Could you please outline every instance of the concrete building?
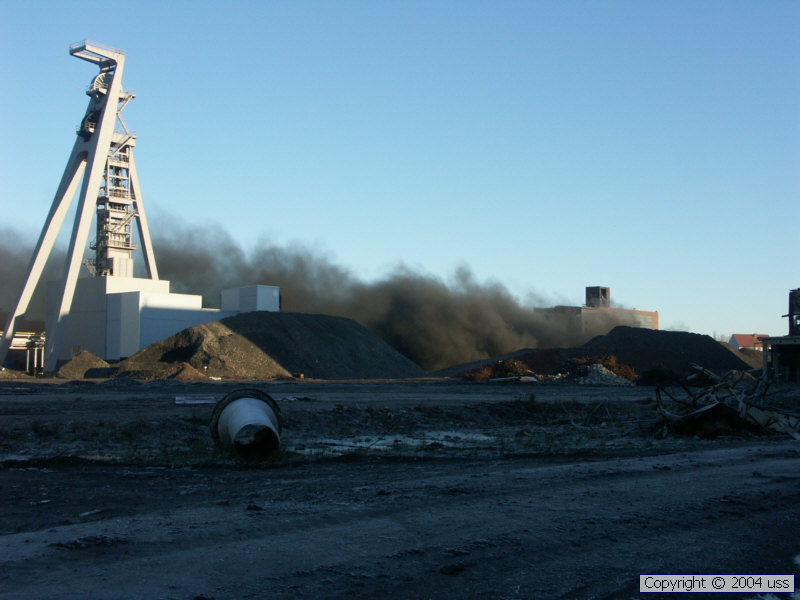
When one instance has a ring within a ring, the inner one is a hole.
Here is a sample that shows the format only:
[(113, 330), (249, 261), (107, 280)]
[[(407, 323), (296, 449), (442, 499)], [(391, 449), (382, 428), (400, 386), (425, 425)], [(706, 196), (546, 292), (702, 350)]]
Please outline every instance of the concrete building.
[(610, 287), (592, 286), (585, 288), (586, 296), (586, 304), (580, 307), (570, 306), (557, 306), (550, 308), (536, 309), (536, 312), (559, 328), (574, 341), (587, 341), (597, 335), (603, 335), (618, 325), (623, 325), (657, 330), (659, 325), (658, 320), (658, 311), (644, 311), (611, 307)]
[[(170, 293), (170, 281), (126, 278), (122, 277), (86, 277), (78, 280), (64, 335), (69, 344), (62, 344), (57, 357), (57, 361), (67, 361), (83, 349), (106, 360), (117, 360), (131, 356), (139, 350), (191, 326), (217, 320), (243, 312), (280, 310), (280, 288), (276, 286), (256, 285), (222, 291), (222, 309), (203, 308), (201, 295)], [(49, 284), (48, 301), (51, 305), (59, 300), (55, 290), (57, 281)], [(54, 324), (48, 321), (46, 330), (51, 330)], [(48, 306), (48, 314), (53, 314), (52, 306)]]

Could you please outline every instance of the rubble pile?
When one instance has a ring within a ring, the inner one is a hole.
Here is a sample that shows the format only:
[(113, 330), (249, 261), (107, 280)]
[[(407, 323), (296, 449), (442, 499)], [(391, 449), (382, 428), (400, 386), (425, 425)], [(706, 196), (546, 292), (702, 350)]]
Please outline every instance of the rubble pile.
[[(727, 435), (784, 433), (800, 441), (800, 413), (796, 413), (796, 403), (790, 403), (788, 409), (773, 397), (767, 395), (770, 385), (767, 380), (749, 381), (741, 372), (738, 376), (731, 370), (722, 377), (698, 365), (692, 365), (693, 373), (682, 380), (678, 389), (670, 389), (666, 386), (657, 386), (656, 393), (658, 409), (664, 421), (662, 436), (670, 432), (680, 435), (707, 438)], [(674, 408), (667, 408), (666, 403), (667, 399), (671, 400)]]
[(603, 385), (618, 386), (635, 385), (634, 382), (617, 375), (599, 363), (583, 364), (579, 365), (563, 379), (566, 382), (574, 383), (582, 385)]
[(468, 369), (462, 373), (461, 377), (467, 380), (478, 381), (501, 378), (532, 376), (533, 372), (522, 361), (511, 359), (503, 359), (491, 363), (482, 365)]
[[(570, 360), (570, 354), (568, 349), (559, 348), (537, 349), (526, 348), (504, 355), (458, 365), (435, 371), (428, 375), (436, 377), (452, 377), (476, 380), (488, 379), (494, 377), (512, 376), (516, 375), (557, 376), (562, 375), (569, 370)], [(508, 368), (513, 365), (513, 369)]]

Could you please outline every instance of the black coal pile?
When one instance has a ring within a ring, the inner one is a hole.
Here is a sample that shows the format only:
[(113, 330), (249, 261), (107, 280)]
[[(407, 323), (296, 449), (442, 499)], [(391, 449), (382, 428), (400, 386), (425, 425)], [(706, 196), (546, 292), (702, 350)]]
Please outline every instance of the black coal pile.
[(301, 374), (306, 378), (329, 379), (388, 379), (425, 376), (423, 369), (399, 353), (365, 328), (351, 319), (322, 315), (260, 311), (240, 314), (217, 321), (190, 327), (160, 342), (148, 346), (118, 365), (118, 375), (138, 378), (159, 376), (167, 363), (186, 363), (205, 376), (229, 379), (269, 379)]
[(752, 367), (710, 336), (690, 332), (655, 330), (625, 326), (617, 326), (605, 335), (598, 336), (581, 346), (570, 351), (573, 356), (599, 358), (612, 356), (616, 358), (617, 362), (631, 367), (638, 375), (654, 370), (671, 372), (680, 377), (688, 375), (691, 371), (691, 365), (696, 364), (713, 371), (748, 370)]
[(477, 380), (524, 375), (534, 375), (546, 381), (572, 381), (575, 377), (562, 377), (573, 374), (576, 369), (584, 369), (593, 364), (599, 364), (616, 376), (648, 385), (665, 378), (671, 382), (692, 372), (692, 363), (713, 371), (724, 372), (734, 370), (746, 371), (754, 368), (737, 353), (709, 336), (687, 332), (655, 330), (625, 326), (617, 326), (605, 335), (598, 336), (581, 346), (573, 348), (524, 349), (498, 357), (451, 367), (431, 375)]

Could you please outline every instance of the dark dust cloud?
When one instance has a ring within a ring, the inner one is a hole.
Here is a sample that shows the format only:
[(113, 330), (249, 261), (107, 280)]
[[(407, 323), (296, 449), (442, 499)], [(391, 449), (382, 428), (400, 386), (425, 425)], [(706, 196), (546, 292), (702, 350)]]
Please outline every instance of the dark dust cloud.
[[(0, 228), (0, 322), (0, 328), (4, 328), (6, 324), (7, 313), (11, 310), (17, 299), (32, 257), (33, 250), (37, 237), (29, 238), (10, 228)], [(26, 316), (31, 319), (43, 320), (45, 311), (45, 290), (47, 281), (58, 279), (62, 274), (66, 255), (63, 249), (55, 249), (50, 260), (46, 264), (42, 277), (29, 304)]]
[[(520, 304), (499, 282), (478, 282), (467, 267), (458, 268), (450, 282), (400, 266), (376, 282), (364, 282), (347, 269), (332, 263), (325, 255), (302, 246), (279, 246), (263, 242), (247, 252), (225, 231), (214, 227), (185, 229), (169, 227), (168, 231), (155, 229), (153, 241), (160, 278), (171, 280), (173, 292), (203, 294), (205, 306), (219, 306), (219, 291), (226, 288), (254, 284), (280, 285), (283, 311), (327, 314), (351, 318), (362, 324), (406, 356), (429, 371), (509, 353), (524, 348), (568, 346), (583, 342), (586, 338), (533, 310), (533, 306)], [(0, 247), (0, 276), (3, 286), (0, 292), (0, 310), (9, 310), (15, 300), (31, 255), (33, 240), (25, 244), (14, 231), (1, 230)], [(39, 289), (27, 314), (28, 318), (41, 318), (44, 312), (44, 293)], [(63, 258), (50, 261), (48, 276), (55, 279), (63, 266)]]
[(446, 283), (435, 277), (401, 266), (375, 282), (363, 282), (348, 270), (332, 263), (327, 257), (300, 246), (281, 247), (263, 242), (247, 253), (224, 230), (207, 229), (199, 236), (155, 236), (154, 241), (160, 277), (173, 281), (173, 291), (205, 293), (204, 301), (208, 306), (217, 304), (220, 289), (255, 283), (280, 286), (284, 311), (327, 314), (351, 318), (362, 324), (406, 356), (430, 371), (508, 353), (523, 348), (566, 346), (583, 341), (519, 302), (499, 283), (479, 283), (466, 266), (457, 270), (452, 282)]

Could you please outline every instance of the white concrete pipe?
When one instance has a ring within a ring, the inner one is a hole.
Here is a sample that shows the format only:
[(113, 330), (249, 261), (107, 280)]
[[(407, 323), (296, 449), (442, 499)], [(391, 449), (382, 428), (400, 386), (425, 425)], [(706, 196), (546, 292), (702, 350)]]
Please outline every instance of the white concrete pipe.
[(280, 448), (280, 435), (282, 428), (282, 421), (277, 403), (267, 394), (257, 389), (239, 389), (231, 392), (221, 399), (214, 408), (210, 425), (212, 435), (216, 443), (225, 450), (232, 451), (242, 459), (254, 461), (265, 460), (277, 453)]

